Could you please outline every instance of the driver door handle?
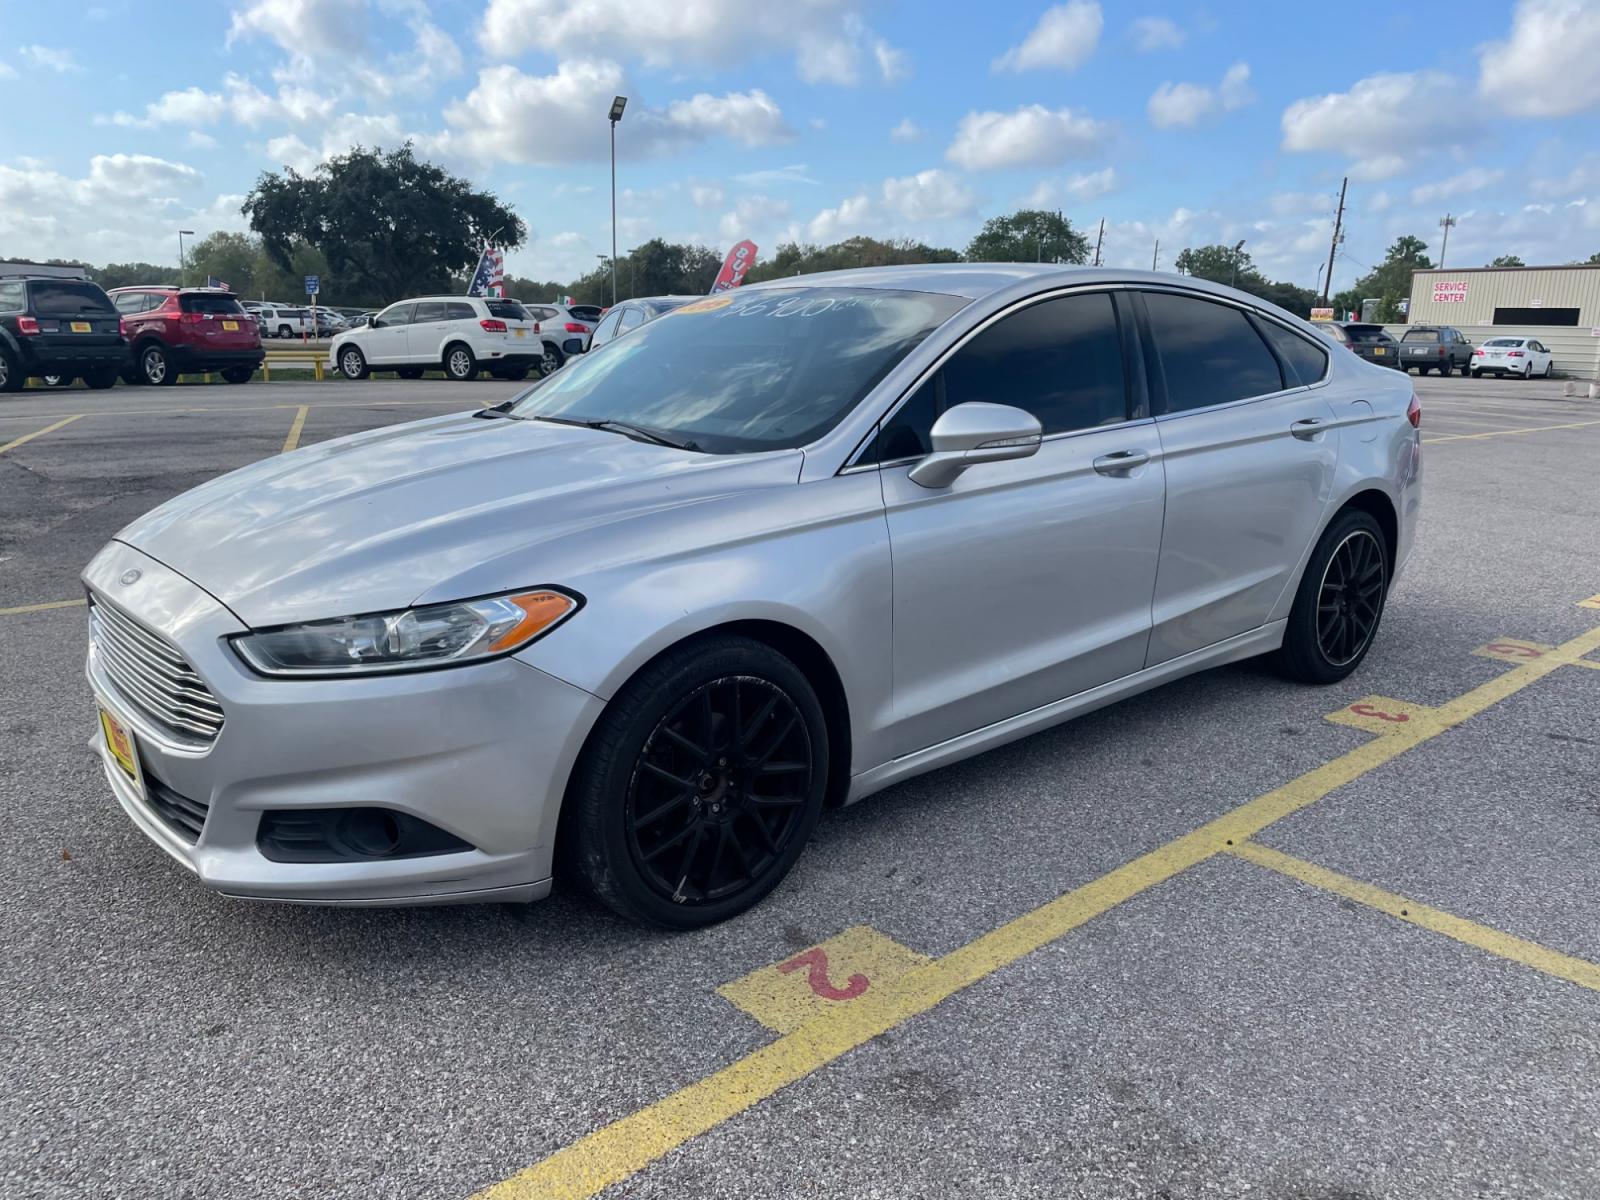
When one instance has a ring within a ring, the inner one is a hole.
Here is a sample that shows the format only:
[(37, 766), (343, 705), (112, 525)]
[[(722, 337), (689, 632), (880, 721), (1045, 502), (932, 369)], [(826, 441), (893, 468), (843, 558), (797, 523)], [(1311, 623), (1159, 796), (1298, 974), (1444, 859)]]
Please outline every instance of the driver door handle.
[(1302, 440), (1311, 440), (1327, 426), (1329, 422), (1320, 418), (1308, 418), (1294, 421), (1289, 429), (1293, 436)]
[(1147, 452), (1137, 449), (1131, 449), (1111, 453), (1097, 457), (1091, 462), (1094, 470), (1104, 475), (1123, 475), (1138, 467), (1145, 465), (1151, 460)]

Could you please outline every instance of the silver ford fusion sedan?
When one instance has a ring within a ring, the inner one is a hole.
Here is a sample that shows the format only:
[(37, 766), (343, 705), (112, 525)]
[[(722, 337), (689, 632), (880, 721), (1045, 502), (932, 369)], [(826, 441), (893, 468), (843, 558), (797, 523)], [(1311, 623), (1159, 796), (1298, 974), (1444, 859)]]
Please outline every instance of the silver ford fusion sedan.
[(792, 868), (825, 805), (846, 802), (1202, 668), (1267, 653), (1298, 680), (1331, 683), (1355, 669), (1371, 646), (1393, 578), (1411, 550), (1420, 500), (1420, 410), (1407, 378), (1338, 351), (1295, 318), (1238, 292), (1171, 275), (1026, 265), (971, 264), (850, 271), (759, 284), (692, 303), (587, 356), (497, 408), (367, 432), (260, 462), (177, 497), (123, 530), (89, 565), (89, 680), (101, 710), (96, 740), (112, 790), (135, 824), (205, 883), (231, 896), (320, 903), (377, 904), (540, 899), (559, 873), (635, 920), (681, 929), (723, 919), (757, 902)]

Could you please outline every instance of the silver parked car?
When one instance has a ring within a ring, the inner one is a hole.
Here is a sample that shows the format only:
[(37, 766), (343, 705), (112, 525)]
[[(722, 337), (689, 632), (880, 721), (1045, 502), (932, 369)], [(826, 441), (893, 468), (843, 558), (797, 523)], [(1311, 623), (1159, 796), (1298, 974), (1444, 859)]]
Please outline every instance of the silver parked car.
[(237, 897), (357, 904), (539, 899), (561, 873), (633, 919), (683, 928), (720, 920), (760, 900), (792, 867), (823, 810), (1205, 667), (1271, 653), (1290, 676), (1321, 684), (1347, 676), (1370, 649), (1390, 583), (1411, 551), (1420, 500), (1420, 411), (1407, 378), (1333, 350), (1303, 322), (1234, 290), (1166, 274), (974, 263), (849, 271), (750, 286), (683, 306), (495, 408), (370, 431), (260, 462), (177, 497), (129, 526), (89, 564), (90, 682), (102, 712), (104, 773), (133, 822), (206, 884)]
[(594, 329), (589, 345), (591, 351), (644, 324), (699, 298), (692, 296), (633, 297), (606, 310)]

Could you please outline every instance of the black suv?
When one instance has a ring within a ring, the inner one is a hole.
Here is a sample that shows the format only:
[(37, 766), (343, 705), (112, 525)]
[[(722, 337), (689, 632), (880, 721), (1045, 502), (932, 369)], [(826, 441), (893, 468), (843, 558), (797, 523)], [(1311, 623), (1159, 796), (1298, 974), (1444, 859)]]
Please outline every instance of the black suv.
[(20, 390), (28, 377), (54, 376), (65, 382), (80, 376), (91, 389), (112, 388), (127, 361), (128, 348), (118, 313), (104, 290), (88, 280), (47, 277), (0, 277), (0, 393)]

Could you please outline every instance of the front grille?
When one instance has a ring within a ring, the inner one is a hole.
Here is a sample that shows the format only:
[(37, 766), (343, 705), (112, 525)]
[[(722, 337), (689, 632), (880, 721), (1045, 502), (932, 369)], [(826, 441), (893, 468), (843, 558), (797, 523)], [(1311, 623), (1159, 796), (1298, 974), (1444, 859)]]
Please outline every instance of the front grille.
[(173, 831), (192, 844), (198, 841), (208, 812), (208, 804), (184, 796), (161, 780), (146, 772), (144, 776), (146, 804)]
[(126, 700), (141, 713), (177, 738), (209, 744), (214, 741), (224, 722), (223, 709), (202, 679), (174, 647), (107, 603), (89, 597), (90, 638), (102, 670)]

